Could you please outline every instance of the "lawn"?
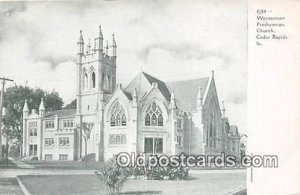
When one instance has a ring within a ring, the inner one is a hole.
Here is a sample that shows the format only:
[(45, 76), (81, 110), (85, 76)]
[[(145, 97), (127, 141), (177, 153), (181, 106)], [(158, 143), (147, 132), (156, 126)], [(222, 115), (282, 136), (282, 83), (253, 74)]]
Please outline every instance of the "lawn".
[(19, 185), (16, 178), (0, 178), (0, 194), (8, 194), (13, 195), (11, 194), (18, 195), (23, 195), (23, 193), (20, 187), (19, 186)]
[[(191, 173), (192, 179), (185, 181), (165, 181), (143, 180), (130, 180), (126, 183), (122, 194), (196, 194), (207, 195), (211, 194), (218, 195), (223, 195), (235, 191), (235, 190), (246, 186), (246, 170), (206, 171), (198, 170)], [(31, 194), (58, 194), (56, 195), (65, 194), (107, 194), (106, 185), (94, 175), (51, 175), (40, 176), (29, 175), (25, 176), (18, 176), (23, 184)]]
[(0, 168), (16, 168), (16, 166), (12, 161), (5, 159), (1, 160), (0, 161)]

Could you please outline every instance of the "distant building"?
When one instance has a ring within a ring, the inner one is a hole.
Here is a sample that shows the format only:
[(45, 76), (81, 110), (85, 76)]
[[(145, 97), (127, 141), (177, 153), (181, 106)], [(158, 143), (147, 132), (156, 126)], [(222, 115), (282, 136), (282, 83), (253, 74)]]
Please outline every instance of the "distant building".
[(117, 45), (113, 35), (110, 47), (103, 45), (103, 36), (100, 27), (99, 36), (95, 39), (93, 49), (90, 42), (84, 49), (84, 41), (81, 31), (77, 47), (77, 108), (69, 110), (59, 110), (47, 113), (42, 98), (38, 112), (32, 109), (30, 113), (26, 101), (23, 111), (23, 154), (37, 156), (43, 160), (78, 160), (84, 156), (84, 142), (82, 132), (76, 128), (78, 124), (89, 122), (94, 124), (88, 142), (88, 154), (95, 156), (96, 160), (106, 160), (120, 152), (127, 152), (165, 154), (179, 154), (183, 152), (187, 154), (218, 154), (222, 152), (239, 155), (239, 144), (240, 136), (236, 126), (230, 126), (228, 119), (225, 115), (225, 108), (222, 109), (222, 116), (215, 84), (213, 71), (210, 77), (172, 82), (164, 82), (144, 72), (139, 73), (125, 88), (120, 84), (116, 84), (116, 75)]

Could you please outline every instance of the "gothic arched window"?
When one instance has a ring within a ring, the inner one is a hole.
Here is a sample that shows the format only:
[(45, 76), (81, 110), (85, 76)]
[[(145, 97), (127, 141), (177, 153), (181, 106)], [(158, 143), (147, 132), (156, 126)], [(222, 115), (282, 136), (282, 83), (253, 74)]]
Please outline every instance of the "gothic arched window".
[(95, 88), (96, 86), (96, 77), (95, 72), (92, 72), (92, 88)]
[(121, 115), (117, 114), (116, 119), (116, 126), (120, 126), (120, 116)]
[(116, 102), (113, 106), (110, 118), (110, 122), (111, 126), (126, 126), (127, 122), (126, 124), (127, 119), (125, 114), (125, 110), (124, 110), (123, 106), (121, 106), (119, 102)]
[(86, 73), (84, 73), (83, 86), (84, 89), (88, 89), (88, 74)]
[(113, 135), (111, 135), (109, 140), (110, 144), (115, 144), (116, 140), (115, 142), (115, 136)]
[(104, 80), (103, 89), (105, 90), (109, 90), (109, 76), (108, 75), (104, 75)]
[(121, 125), (123, 126), (126, 126), (126, 117), (124, 113), (122, 114), (121, 123), (122, 121)]
[(151, 121), (151, 126), (157, 126), (157, 118), (156, 114), (152, 114)]
[(121, 138), (118, 134), (116, 137), (116, 144), (120, 144), (121, 142)]
[(110, 80), (110, 77), (111, 76), (107, 75), (107, 88), (109, 91), (111, 87), (110, 82), (111, 84)]
[(163, 126), (163, 119), (162, 112), (160, 108), (157, 104), (156, 102), (152, 102), (148, 107), (146, 111), (145, 120), (145, 126)]
[(161, 114), (158, 116), (158, 126), (163, 126), (163, 118)]
[(212, 137), (213, 135), (213, 128), (212, 124), (210, 124), (209, 135), (209, 137)]
[(122, 135), (121, 139), (121, 143), (124, 144), (126, 144), (126, 136), (124, 135)]
[(111, 121), (110, 122), (111, 126), (115, 126), (116, 124), (115, 120), (116, 122), (115, 117), (113, 114), (111, 117)]
[(104, 80), (105, 82), (105, 77), (104, 73), (102, 73), (101, 84), (103, 89), (105, 89), (105, 85)]
[(150, 126), (150, 115), (147, 113), (145, 117), (145, 124), (146, 126)]

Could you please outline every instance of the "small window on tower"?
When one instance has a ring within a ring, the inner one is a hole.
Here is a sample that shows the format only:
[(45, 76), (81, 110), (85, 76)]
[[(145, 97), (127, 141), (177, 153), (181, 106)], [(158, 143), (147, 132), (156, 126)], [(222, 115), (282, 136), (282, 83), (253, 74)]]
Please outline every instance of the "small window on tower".
[(94, 71), (92, 74), (92, 88), (95, 88), (96, 86), (96, 76)]
[(84, 84), (83, 82), (84, 89), (88, 89), (88, 76), (86, 72), (84, 75)]
[(111, 82), (110, 77), (111, 76), (107, 75), (107, 89), (110, 90), (111, 86)]

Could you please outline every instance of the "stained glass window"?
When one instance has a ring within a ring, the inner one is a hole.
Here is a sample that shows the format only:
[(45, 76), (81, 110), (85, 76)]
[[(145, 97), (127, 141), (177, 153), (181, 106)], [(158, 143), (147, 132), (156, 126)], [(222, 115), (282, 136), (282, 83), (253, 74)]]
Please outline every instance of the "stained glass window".
[(148, 107), (146, 111), (147, 112), (145, 116), (145, 126), (163, 126), (163, 119), (162, 112), (160, 108), (157, 104), (156, 102), (152, 102)]
[(111, 126), (126, 126), (127, 122), (127, 120), (123, 106), (121, 106), (119, 102), (116, 102), (113, 107), (112, 110), (110, 121)]

